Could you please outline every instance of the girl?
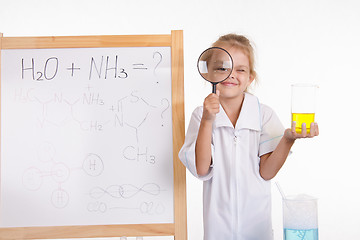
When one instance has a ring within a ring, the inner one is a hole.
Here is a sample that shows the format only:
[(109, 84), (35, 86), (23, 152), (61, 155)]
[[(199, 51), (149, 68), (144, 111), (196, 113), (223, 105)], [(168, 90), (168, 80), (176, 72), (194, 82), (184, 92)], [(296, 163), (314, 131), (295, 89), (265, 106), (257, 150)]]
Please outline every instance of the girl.
[(256, 73), (254, 69), (254, 52), (249, 40), (244, 36), (233, 34), (221, 36), (212, 46), (221, 47), (228, 51), (232, 57), (234, 66), (232, 74), (223, 82), (218, 84), (216, 94), (212, 93), (205, 98), (203, 106), (195, 109), (191, 118), (183, 146), (179, 153), (179, 158), (192, 174), (203, 181), (204, 240), (269, 240), (273, 239), (271, 220), (271, 202), (270, 181), (277, 173), (284, 163), (295, 140), (299, 138), (315, 137), (319, 134), (317, 123), (311, 123), (310, 133), (306, 133), (306, 127), (303, 123), (301, 135), (295, 132), (295, 121), (290, 129), (284, 129), (280, 121), (272, 109), (258, 101), (257, 97), (247, 93), (247, 89), (256, 78)]

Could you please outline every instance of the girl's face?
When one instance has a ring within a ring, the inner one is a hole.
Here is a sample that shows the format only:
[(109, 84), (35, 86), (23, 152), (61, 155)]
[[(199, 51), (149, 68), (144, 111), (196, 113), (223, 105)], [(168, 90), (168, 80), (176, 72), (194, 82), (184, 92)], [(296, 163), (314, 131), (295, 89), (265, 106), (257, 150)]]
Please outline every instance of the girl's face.
[(244, 92), (254, 79), (250, 74), (249, 60), (242, 50), (236, 47), (232, 47), (228, 45), (222, 45), (221, 47), (228, 51), (231, 56), (233, 60), (233, 70), (230, 76), (224, 81), (218, 84), (217, 83), (217, 87), (220, 91), (220, 98), (233, 98), (242, 97)]

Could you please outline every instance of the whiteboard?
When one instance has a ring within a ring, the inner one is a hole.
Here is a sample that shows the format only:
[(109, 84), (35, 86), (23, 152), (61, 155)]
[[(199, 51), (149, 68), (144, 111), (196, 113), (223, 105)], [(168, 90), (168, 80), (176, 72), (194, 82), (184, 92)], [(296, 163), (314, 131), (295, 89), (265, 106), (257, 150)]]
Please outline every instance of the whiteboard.
[(12, 50), (6, 49), (1, 51), (1, 161), (0, 227), (15, 227), (129, 224), (174, 223), (174, 196), (171, 88), (171, 47), (123, 47), (121, 48), (33, 49)]

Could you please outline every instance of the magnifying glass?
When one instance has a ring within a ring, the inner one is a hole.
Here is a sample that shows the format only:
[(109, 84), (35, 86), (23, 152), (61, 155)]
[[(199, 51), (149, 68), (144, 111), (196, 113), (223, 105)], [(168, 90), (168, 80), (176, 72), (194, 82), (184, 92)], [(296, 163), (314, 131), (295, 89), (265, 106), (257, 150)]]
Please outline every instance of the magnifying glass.
[(231, 74), (233, 67), (233, 61), (231, 56), (225, 49), (218, 47), (212, 47), (205, 50), (200, 56), (197, 63), (198, 70), (200, 74), (204, 79), (212, 84), (212, 92), (216, 94), (216, 85), (221, 82), (228, 78)]

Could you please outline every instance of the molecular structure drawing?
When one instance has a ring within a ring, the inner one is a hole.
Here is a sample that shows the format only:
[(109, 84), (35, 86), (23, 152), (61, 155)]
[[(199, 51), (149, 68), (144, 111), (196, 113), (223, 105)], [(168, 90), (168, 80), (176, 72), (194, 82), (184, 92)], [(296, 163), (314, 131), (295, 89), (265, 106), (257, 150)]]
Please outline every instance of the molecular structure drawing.
[[(22, 182), (25, 189), (32, 191), (39, 191), (45, 181), (52, 181), (59, 186), (51, 192), (51, 202), (54, 207), (59, 209), (64, 208), (68, 205), (70, 197), (68, 192), (62, 187), (62, 184), (69, 180), (72, 170), (64, 162), (55, 162), (56, 154), (56, 148), (50, 143), (45, 142), (39, 146), (38, 151), (38, 158), (39, 162), (48, 163), (51, 167), (45, 170), (38, 167), (32, 166), (25, 170), (22, 176)], [(94, 177), (101, 175), (104, 169), (104, 164), (100, 156), (93, 153), (89, 153), (83, 160), (83, 164), (81, 168), (87, 175)]]

